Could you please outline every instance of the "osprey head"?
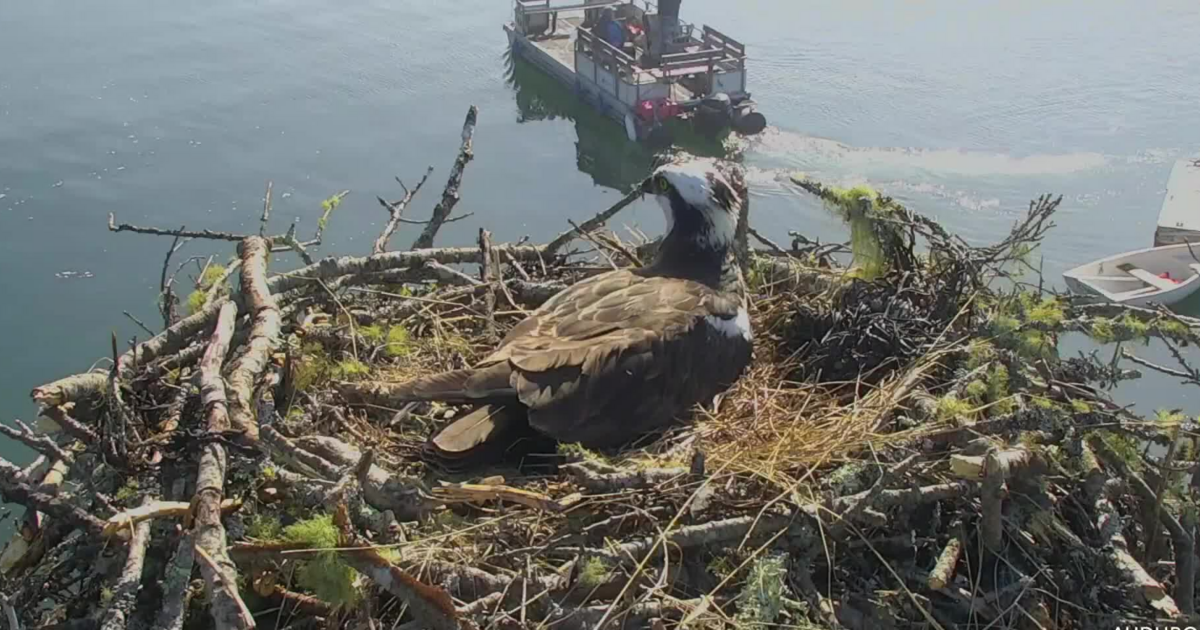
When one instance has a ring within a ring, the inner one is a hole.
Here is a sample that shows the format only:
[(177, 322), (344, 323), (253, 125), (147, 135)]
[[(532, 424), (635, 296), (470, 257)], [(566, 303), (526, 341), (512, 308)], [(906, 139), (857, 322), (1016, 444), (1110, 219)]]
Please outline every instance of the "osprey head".
[(694, 158), (683, 162), (667, 164), (657, 169), (642, 185), (642, 191), (656, 196), (666, 216), (667, 233), (693, 240), (710, 249), (725, 249), (733, 243), (742, 202), (738, 194), (717, 168), (715, 160)]

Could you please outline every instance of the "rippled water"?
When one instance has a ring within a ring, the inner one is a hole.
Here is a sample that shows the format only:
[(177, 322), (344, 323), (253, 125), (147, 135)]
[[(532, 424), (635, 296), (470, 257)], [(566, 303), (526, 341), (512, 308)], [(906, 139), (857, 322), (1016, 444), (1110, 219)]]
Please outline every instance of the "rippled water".
[[(347, 187), (353, 191), (333, 220), (324, 252), (366, 253), (384, 217), (373, 197), (397, 195), (394, 174), (412, 181), (431, 163), (438, 170), (411, 212), (427, 212), (454, 156), (463, 115), (471, 102), (480, 106), (475, 161), (469, 167), (460, 208), (476, 217), (447, 227), (440, 242), (467, 243), (482, 224), (502, 239), (544, 238), (612, 203), (620, 186), (641, 176), (647, 158), (621, 141), (619, 127), (579, 113), (562, 91), (518, 67), (510, 73), (501, 24), (510, 14), (508, 1), (324, 3), (311, 0), (166, 4), (129, 0), (89, 3), (8, 3), (0, 20), (0, 325), (0, 414), (30, 416), (30, 387), (87, 367), (104, 354), (110, 330), (127, 339), (141, 333), (120, 314), (127, 309), (154, 325), (158, 266), (167, 241), (104, 231), (108, 212), (132, 223), (233, 230), (253, 229), (266, 180), (274, 181), (278, 221), (299, 217), (302, 232), (313, 229), (319, 200)], [(974, 242), (997, 238), (1040, 192), (1062, 193), (1066, 199), (1044, 250), (1049, 277), (1081, 261), (1149, 244), (1171, 162), (1200, 150), (1200, 74), (1194, 35), (1200, 31), (1200, 4), (1162, 0), (1151, 10), (1133, 0), (899, 3), (880, 0), (821, 2), (688, 0), (684, 19), (709, 23), (748, 44), (752, 56), (750, 87), (773, 126), (748, 149), (756, 224), (777, 236), (793, 228), (821, 238), (845, 238), (844, 228), (786, 181), (796, 169), (837, 182), (867, 182), (939, 218)], [(1125, 396), (1146, 407), (1186, 405), (1178, 388), (1153, 377)], [(661, 229), (661, 215), (647, 202), (623, 216), (650, 233)], [(184, 256), (229, 251), (193, 242)], [(409, 227), (394, 242), (409, 243), (416, 233)]]

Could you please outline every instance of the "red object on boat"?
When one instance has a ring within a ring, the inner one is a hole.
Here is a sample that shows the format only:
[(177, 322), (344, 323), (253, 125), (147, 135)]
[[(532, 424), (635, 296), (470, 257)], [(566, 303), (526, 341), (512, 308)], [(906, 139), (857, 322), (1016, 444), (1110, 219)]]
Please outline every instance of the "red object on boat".
[(649, 99), (641, 101), (636, 108), (636, 113), (639, 118), (646, 122), (651, 122), (655, 120), (664, 120), (677, 116), (682, 112), (682, 108), (675, 102), (664, 98), (658, 99)]

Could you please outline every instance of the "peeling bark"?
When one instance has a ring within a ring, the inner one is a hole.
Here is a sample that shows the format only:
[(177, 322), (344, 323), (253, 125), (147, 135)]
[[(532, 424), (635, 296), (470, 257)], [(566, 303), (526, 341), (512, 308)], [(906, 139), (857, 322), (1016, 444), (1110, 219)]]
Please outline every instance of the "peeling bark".
[(944, 547), (934, 567), (930, 572), (927, 582), (928, 589), (936, 591), (945, 588), (951, 584), (957, 564), (964, 546), (964, 536), (960, 522), (951, 526), (953, 534)]
[(250, 311), (253, 321), (247, 350), (232, 366), (228, 385), (230, 395), (229, 406), (230, 420), (233, 428), (242, 432), (243, 439), (250, 444), (258, 443), (259, 427), (256, 418), (253, 398), (255, 382), (266, 369), (271, 353), (279, 340), (281, 324), (280, 312), (269, 290), (266, 275), (268, 252), (269, 248), (266, 240), (260, 237), (247, 237), (240, 246), (242, 263), (241, 294)]
[[(113, 598), (102, 619), (100, 626), (101, 630), (124, 630), (132, 613), (141, 579), (146, 552), (150, 539), (150, 521), (143, 521), (136, 525), (128, 547), (127, 558), (122, 572), (113, 588)], [(147, 496), (143, 501), (143, 507), (153, 501)]]
[(163, 577), (163, 594), (162, 607), (159, 612), (154, 626), (155, 630), (181, 630), (189, 604), (190, 596), (189, 586), (194, 567), (194, 535), (188, 531), (179, 538), (175, 551), (168, 564)]
[(599, 493), (609, 493), (629, 489), (656, 486), (686, 478), (689, 472), (686, 468), (655, 468), (603, 473), (583, 464), (569, 464), (561, 467), (563, 471), (569, 474), (582, 486), (590, 492)]
[[(227, 553), (225, 529), (221, 521), (220, 506), (223, 498), (227, 459), (225, 447), (216, 441), (203, 446), (196, 482), (196, 490), (193, 499), (195, 518), (195, 552), (203, 561), (200, 568), (207, 585), (212, 615), (218, 629), (248, 630), (255, 627), (254, 621), (237, 591), (237, 571)], [(216, 328), (201, 364), (199, 375), (202, 401), (207, 414), (207, 431), (214, 436), (230, 429), (230, 422), (226, 405), (225, 384), (221, 377), (221, 368), (233, 334), (236, 306), (228, 302), (222, 306)]]

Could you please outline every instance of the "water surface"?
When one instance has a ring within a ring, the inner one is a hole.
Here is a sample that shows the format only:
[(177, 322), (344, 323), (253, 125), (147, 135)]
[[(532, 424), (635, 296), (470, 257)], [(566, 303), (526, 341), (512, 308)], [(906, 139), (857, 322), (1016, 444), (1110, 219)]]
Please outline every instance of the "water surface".
[[(158, 327), (154, 302), (165, 239), (105, 232), (108, 212), (131, 223), (238, 231), (255, 230), (265, 181), (274, 181), (277, 224), (298, 217), (302, 233), (313, 230), (320, 200), (344, 188), (353, 190), (331, 223), (324, 253), (366, 254), (385, 217), (373, 198), (400, 194), (392, 176), (414, 181), (429, 164), (438, 169), (410, 212), (427, 213), (444, 182), (468, 104), (480, 106), (475, 161), (469, 166), (459, 208), (476, 216), (442, 230), (440, 244), (470, 244), (481, 224), (501, 239), (547, 238), (615, 201), (620, 186), (641, 176), (646, 158), (620, 141), (621, 128), (577, 113), (548, 87), (513, 86), (501, 24), (511, 14), (508, 1), (325, 3), (310, 0), (165, 4), (131, 0), (90, 3), (48, 1), (8, 4), (0, 23), (0, 323), (0, 415), (30, 417), (30, 387), (84, 369), (106, 354), (109, 334), (146, 336), (120, 314), (125, 309)], [(1149, 244), (1172, 160), (1200, 151), (1200, 67), (1195, 63), (1200, 4), (1182, 0), (1156, 1), (1153, 11), (1132, 0), (1033, 2), (882, 1), (690, 0), (682, 5), (685, 19), (712, 24), (750, 46), (750, 87), (773, 126), (748, 149), (755, 224), (779, 238), (790, 228), (824, 239), (845, 238), (844, 228), (789, 183), (785, 175), (798, 169), (836, 183), (868, 183), (940, 219), (974, 242), (997, 239), (1040, 192), (1062, 193), (1066, 198), (1043, 250), (1048, 277), (1085, 260)], [(1156, 376), (1119, 392), (1144, 410), (1175, 405), (1200, 412), (1186, 391)], [(662, 226), (659, 211), (648, 201), (623, 214), (626, 223), (655, 234)], [(232, 248), (193, 242), (181, 255), (230, 254)], [(408, 226), (393, 241), (406, 246), (417, 232)], [(2, 453), (22, 463), (28, 454), (7, 446)], [(91, 274), (62, 278), (64, 270)]]

